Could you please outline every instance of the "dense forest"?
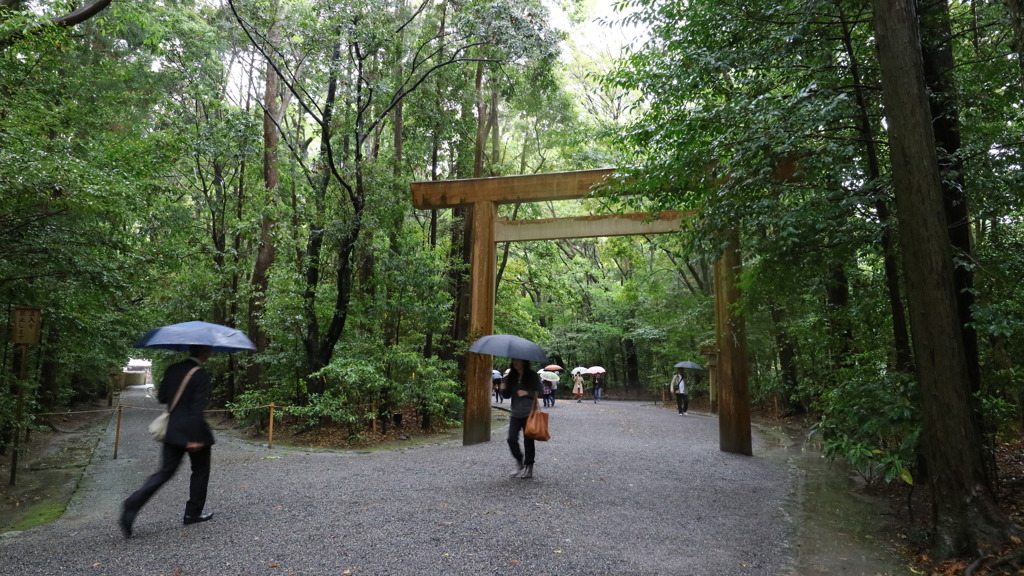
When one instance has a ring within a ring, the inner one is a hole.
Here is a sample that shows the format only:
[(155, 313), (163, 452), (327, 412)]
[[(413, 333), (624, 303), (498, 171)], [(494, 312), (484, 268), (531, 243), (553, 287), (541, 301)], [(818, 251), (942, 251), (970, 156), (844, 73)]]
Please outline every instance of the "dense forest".
[[(1024, 7), (1018, 2), (792, 0), (628, 0), (606, 26), (608, 36), (623, 22), (646, 32), (619, 54), (555, 27), (547, 4), (533, 0), (338, 1), (248, 0), (85, 3), (0, 0), (0, 303), (41, 310), (41, 342), (22, 355), (5, 322), (0, 377), (0, 440), (6, 447), (35, 414), (106, 394), (111, 374), (140, 352), (130, 346), (149, 327), (201, 319), (244, 329), (259, 351), (214, 357), (215, 401), (243, 421), (262, 418), (270, 401), (307, 427), (336, 424), (357, 435), (381, 414), (410, 407), (425, 426), (458, 423), (462, 416), (467, 287), (467, 209), (413, 210), (409, 183), (614, 167), (616, 175), (586, 200), (501, 206), (500, 217), (526, 219), (638, 211), (693, 210), (678, 234), (500, 244), (495, 331), (533, 339), (564, 365), (603, 365), (608, 371), (606, 394), (635, 398), (662, 392), (679, 360), (701, 361), (715, 342), (713, 267), (727, 246), (740, 247), (738, 315), (744, 319), (752, 402), (784, 414), (807, 414), (830, 457), (844, 459), (871, 481), (927, 485), (934, 500), (930, 550), (937, 558), (985, 556), (1022, 534), (997, 503), (994, 446), (1019, 437), (1024, 424), (1021, 332), (1024, 328), (1024, 210), (1021, 200), (1024, 82)], [(586, 6), (565, 3), (570, 24), (587, 18)], [(175, 357), (154, 353), (157, 370)]]

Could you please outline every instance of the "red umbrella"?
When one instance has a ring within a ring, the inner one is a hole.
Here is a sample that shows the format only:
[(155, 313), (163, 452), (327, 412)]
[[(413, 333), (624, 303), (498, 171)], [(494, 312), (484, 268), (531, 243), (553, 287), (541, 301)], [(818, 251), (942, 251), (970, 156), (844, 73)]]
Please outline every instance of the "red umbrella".
[(560, 371), (564, 369), (560, 366), (553, 364), (550, 365), (546, 366), (542, 369), (548, 371)]

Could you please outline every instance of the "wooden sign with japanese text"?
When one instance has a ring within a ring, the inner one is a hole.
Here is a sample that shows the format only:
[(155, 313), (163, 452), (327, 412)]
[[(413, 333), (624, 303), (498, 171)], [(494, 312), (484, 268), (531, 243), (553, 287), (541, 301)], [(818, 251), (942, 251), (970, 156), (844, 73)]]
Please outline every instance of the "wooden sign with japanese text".
[(40, 339), (41, 309), (32, 307), (13, 307), (11, 315), (11, 326), (12, 342), (16, 344), (38, 344)]

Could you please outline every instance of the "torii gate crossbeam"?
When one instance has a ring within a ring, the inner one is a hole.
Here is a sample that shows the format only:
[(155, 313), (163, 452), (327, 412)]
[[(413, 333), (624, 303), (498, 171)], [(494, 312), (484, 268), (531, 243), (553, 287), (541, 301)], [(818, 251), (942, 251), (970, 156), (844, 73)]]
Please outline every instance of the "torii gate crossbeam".
[[(418, 209), (435, 209), (470, 206), (471, 278), (469, 340), (493, 333), (496, 280), (496, 242), (678, 232), (682, 219), (693, 215), (665, 210), (656, 219), (646, 213), (521, 221), (497, 220), (498, 204), (577, 199), (589, 196), (594, 185), (612, 173), (613, 168), (545, 174), (411, 183), (413, 206)], [(720, 447), (724, 451), (751, 455), (750, 413), (745, 352), (745, 336), (742, 318), (734, 315), (731, 306), (739, 295), (733, 280), (739, 264), (739, 254), (733, 243), (715, 267), (716, 322), (720, 394)], [(463, 443), (469, 445), (490, 440), (490, 392), (491, 356), (469, 352), (466, 365), (466, 390)]]

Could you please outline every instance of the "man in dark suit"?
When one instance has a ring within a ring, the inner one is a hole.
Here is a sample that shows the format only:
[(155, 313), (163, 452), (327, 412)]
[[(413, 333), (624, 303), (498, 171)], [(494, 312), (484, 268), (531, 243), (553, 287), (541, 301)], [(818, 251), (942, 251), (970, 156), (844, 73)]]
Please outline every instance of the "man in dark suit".
[(126, 538), (131, 537), (134, 520), (141, 508), (173, 476), (187, 452), (191, 463), (190, 496), (185, 508), (183, 521), (185, 525), (212, 519), (212, 513), (203, 513), (210, 474), (211, 450), (214, 440), (212, 432), (204, 416), (211, 377), (201, 366), (210, 356), (212, 349), (208, 346), (190, 346), (190, 357), (167, 368), (158, 391), (159, 403), (168, 404), (172, 402), (180, 385), (188, 378), (179, 400), (171, 412), (162, 449), (161, 465), (158, 471), (149, 477), (141, 487), (124, 501), (120, 518), (120, 526)]

